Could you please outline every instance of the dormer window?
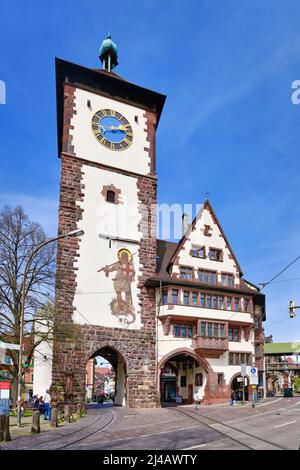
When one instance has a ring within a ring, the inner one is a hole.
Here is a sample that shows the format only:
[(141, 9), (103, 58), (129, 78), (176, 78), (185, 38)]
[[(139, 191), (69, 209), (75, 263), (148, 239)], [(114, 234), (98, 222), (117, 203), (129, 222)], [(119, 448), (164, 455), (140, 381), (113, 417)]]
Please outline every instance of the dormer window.
[(110, 190), (108, 190), (106, 196), (106, 201), (111, 203), (115, 203), (116, 195), (114, 191)]
[(193, 257), (202, 258), (202, 259), (206, 257), (205, 252), (205, 247), (203, 246), (192, 246), (191, 253), (191, 254)]
[(208, 256), (210, 260), (217, 261), (223, 261), (222, 251), (221, 249), (211, 248), (209, 250)]
[(183, 279), (193, 279), (193, 268), (191, 267), (180, 267), (180, 278)]

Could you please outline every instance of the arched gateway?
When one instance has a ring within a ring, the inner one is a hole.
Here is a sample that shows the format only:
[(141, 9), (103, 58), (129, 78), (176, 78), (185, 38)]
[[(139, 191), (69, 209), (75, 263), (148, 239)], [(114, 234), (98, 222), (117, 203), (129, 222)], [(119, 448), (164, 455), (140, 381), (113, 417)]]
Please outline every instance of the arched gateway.
[[(58, 137), (61, 172), (59, 220), (59, 234), (66, 234), (78, 228), (85, 232), (81, 238), (64, 238), (59, 241), (58, 246), (55, 318), (54, 350), (52, 372), (52, 389), (71, 394), (77, 400), (84, 400), (85, 390), (84, 386), (86, 362), (97, 352), (108, 346), (123, 357), (126, 364), (126, 405), (130, 407), (156, 407), (160, 403), (156, 388), (156, 299), (155, 289), (145, 286), (146, 279), (156, 274), (156, 215), (157, 189), (155, 159), (155, 132), (164, 103), (165, 96), (123, 80), (109, 70), (88, 69), (57, 59), (56, 64), (57, 88)], [(108, 37), (101, 58), (105, 67), (112, 66), (105, 55), (117, 52), (116, 45)], [(77, 327), (75, 338), (64, 338), (57, 332), (60, 323)]]
[(219, 400), (223, 401), (229, 397), (229, 390), (225, 383), (219, 383), (218, 378), (218, 374), (214, 372), (207, 359), (202, 356), (192, 349), (188, 348), (181, 348), (167, 353), (159, 362), (158, 367), (158, 384), (161, 402), (175, 401), (175, 397), (179, 397), (183, 403), (189, 404), (193, 402), (193, 393), (197, 391), (203, 403), (208, 404)]
[[(98, 350), (89, 358), (88, 365), (92, 365), (89, 372), (93, 377), (90, 377), (92, 384), (92, 391), (91, 398), (100, 394), (100, 392), (106, 392), (105, 387), (105, 383), (97, 384), (97, 375), (96, 373), (98, 368), (94, 362), (96, 358), (103, 358), (112, 368), (112, 374), (114, 378), (114, 385), (112, 393), (115, 405), (120, 406), (126, 406), (127, 396), (127, 364), (122, 354), (110, 346), (105, 346)], [(88, 377), (88, 373), (85, 375)]]

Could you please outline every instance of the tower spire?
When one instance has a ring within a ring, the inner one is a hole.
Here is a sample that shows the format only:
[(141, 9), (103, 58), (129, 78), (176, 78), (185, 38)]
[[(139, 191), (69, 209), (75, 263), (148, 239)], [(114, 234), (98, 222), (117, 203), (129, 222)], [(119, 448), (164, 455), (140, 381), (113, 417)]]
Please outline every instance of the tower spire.
[(118, 58), (117, 45), (112, 41), (110, 32), (109, 32), (106, 39), (103, 40), (100, 49), (100, 54), (99, 58), (103, 65), (103, 69), (104, 69), (110, 72), (113, 69), (118, 65)]

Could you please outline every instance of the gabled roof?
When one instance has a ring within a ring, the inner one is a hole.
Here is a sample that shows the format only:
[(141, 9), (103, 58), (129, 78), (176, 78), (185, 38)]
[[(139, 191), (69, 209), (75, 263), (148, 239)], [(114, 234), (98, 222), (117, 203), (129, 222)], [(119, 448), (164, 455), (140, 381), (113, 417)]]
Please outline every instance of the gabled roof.
[(190, 225), (185, 235), (181, 239), (178, 243), (177, 248), (174, 252), (169, 262), (169, 265), (173, 263), (185, 242), (189, 237), (196, 224), (201, 217), (205, 209), (209, 210), (222, 235), (229, 250), (235, 262), (237, 269), (242, 277), (243, 273), (237, 259), (226, 236), (220, 223), (219, 222), (217, 217), (210, 203), (207, 199), (202, 206), (193, 221)]
[(167, 268), (170, 263), (170, 261), (178, 245), (178, 243), (161, 240), (157, 239), (157, 271), (162, 273), (167, 274)]

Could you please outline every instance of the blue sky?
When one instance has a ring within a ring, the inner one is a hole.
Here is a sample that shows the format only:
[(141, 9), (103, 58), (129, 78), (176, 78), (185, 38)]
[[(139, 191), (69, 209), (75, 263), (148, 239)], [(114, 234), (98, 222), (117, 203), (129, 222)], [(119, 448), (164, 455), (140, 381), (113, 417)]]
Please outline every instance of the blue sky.
[[(103, 2), (92, 0), (62, 0), (55, 2), (0, 0), (0, 80), (5, 81), (7, 89), (7, 105), (0, 105), (0, 204), (22, 204), (32, 219), (39, 221), (50, 235), (56, 234), (60, 162), (57, 156), (54, 60), (55, 56), (90, 67), (98, 67), (99, 46), (109, 30), (119, 49), (119, 66), (115, 71), (127, 80), (166, 94), (167, 99), (157, 135), (157, 155), (160, 203), (202, 203), (207, 193), (247, 278), (256, 283), (269, 280), (300, 253), (300, 184), (300, 106), (291, 103), (292, 82), (300, 78), (300, 4), (298, 0), (199, 0), (185, 2), (175, 1), (125, 1)], [(300, 309), (295, 320), (288, 319), (288, 303), (291, 298), (300, 304), (300, 279), (288, 281), (300, 277), (300, 260), (277, 280), (285, 281), (272, 284), (264, 290), (267, 296), (267, 311), (266, 334), (272, 333), (274, 341), (300, 340)]]

